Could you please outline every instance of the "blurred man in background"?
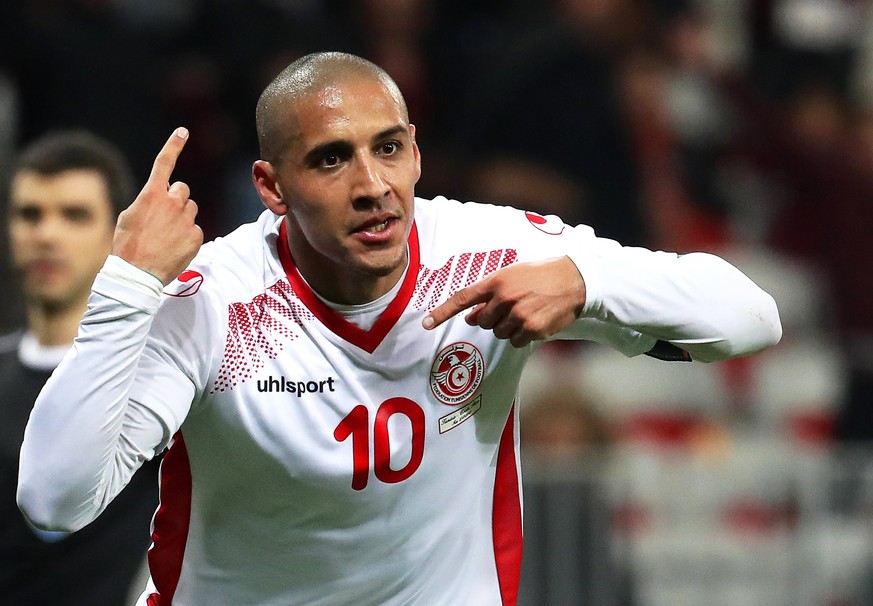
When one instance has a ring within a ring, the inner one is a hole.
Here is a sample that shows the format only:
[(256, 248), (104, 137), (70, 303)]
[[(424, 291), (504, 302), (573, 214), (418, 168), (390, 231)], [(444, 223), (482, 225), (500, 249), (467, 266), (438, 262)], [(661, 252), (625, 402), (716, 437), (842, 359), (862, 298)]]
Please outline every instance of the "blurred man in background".
[(132, 175), (125, 159), (113, 145), (89, 133), (80, 131), (47, 134), (24, 149), (14, 166), (9, 184), (6, 219), (12, 268), (19, 280), (25, 301), (26, 325), (23, 329), (0, 338), (0, 562), (0, 603), (20, 606), (54, 604), (123, 605), (149, 542), (147, 524), (157, 505), (156, 464), (147, 465), (101, 519), (82, 531), (70, 534), (40, 531), (28, 525), (15, 503), (19, 452), (26, 423), (39, 391), (71, 345), (86, 307), (93, 279), (110, 252), (117, 215), (132, 197)]

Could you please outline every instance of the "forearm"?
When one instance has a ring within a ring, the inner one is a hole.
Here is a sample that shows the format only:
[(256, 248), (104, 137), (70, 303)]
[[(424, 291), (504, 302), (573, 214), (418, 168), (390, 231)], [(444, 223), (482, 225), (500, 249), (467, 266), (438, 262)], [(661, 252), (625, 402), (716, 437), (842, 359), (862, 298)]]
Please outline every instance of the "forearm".
[(138, 365), (159, 300), (159, 285), (156, 292), (112, 279), (106, 267), (96, 279), (89, 305), (73, 347), (41, 392), (28, 423), (21, 451), (18, 500), (23, 512), (39, 528), (75, 530), (92, 521), (120, 490), (144, 461), (152, 457), (166, 430), (150, 411), (129, 400)]
[(704, 253), (681, 255), (618, 246), (605, 240), (599, 244), (600, 251), (589, 249), (586, 254), (595, 256), (593, 262), (582, 258), (577, 263), (586, 282), (587, 301), (581, 316), (638, 332), (655, 340), (669, 341), (690, 353), (692, 359), (707, 362), (751, 354), (775, 344), (781, 337), (781, 325), (774, 299), (732, 265), (717, 256)]

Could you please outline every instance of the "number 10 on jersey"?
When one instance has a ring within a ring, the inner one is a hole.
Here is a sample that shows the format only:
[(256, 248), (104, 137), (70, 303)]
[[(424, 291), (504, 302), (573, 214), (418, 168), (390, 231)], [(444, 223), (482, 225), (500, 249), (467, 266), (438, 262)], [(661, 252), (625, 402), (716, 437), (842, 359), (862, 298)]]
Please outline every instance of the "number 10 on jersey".
[[(415, 402), (406, 398), (396, 397), (384, 401), (378, 408), (371, 426), (370, 413), (367, 407), (358, 404), (335, 428), (334, 438), (341, 443), (351, 437), (352, 443), (353, 467), (351, 487), (355, 490), (364, 490), (369, 480), (371, 443), (373, 455), (372, 466), (375, 477), (380, 481), (386, 483), (397, 483), (408, 479), (419, 467), (423, 459), (425, 436), (425, 415), (421, 407)], [(402, 467), (396, 470), (391, 467), (391, 448), (388, 422), (395, 415), (402, 415), (410, 424), (411, 445), (409, 461)]]

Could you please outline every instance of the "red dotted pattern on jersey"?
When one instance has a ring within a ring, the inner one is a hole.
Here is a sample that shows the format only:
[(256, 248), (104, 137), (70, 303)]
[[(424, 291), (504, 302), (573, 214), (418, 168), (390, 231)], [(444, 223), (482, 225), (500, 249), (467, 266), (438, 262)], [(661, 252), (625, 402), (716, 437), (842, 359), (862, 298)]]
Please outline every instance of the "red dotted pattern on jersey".
[(451, 269), (455, 258), (451, 257), (442, 268), (434, 270), (427, 269), (423, 266), (421, 267), (417, 281), (413, 304), (415, 308), (421, 309), (427, 294), (432, 291), (439, 292), (441, 291), (451, 273)]
[(461, 289), (474, 283), (496, 270), (516, 262), (517, 258), (517, 251), (513, 249), (502, 249), (489, 252), (472, 253), (464, 253), (457, 257), (451, 257), (441, 268), (433, 269), (422, 266), (420, 269), (413, 298), (413, 305), (416, 309), (429, 311)]
[(483, 262), (487, 255), (485, 252), (478, 252), (473, 257), (469, 273), (466, 282), (464, 286), (467, 286), (475, 282), (482, 268)]
[(287, 281), (283, 280), (269, 288), (266, 293), (257, 296), (249, 303), (231, 303), (228, 307), (228, 329), (223, 360), (210, 394), (227, 391), (250, 379), (256, 371), (264, 367), (267, 360), (275, 359), (286, 346), (298, 336), (293, 327), (312, 320), (314, 316), (297, 298)]
[(450, 292), (453, 293), (460, 289), (461, 280), (462, 280), (469, 265), (472, 257), (471, 253), (463, 253), (458, 259), (456, 270), (453, 275), (450, 288)]
[(485, 269), (485, 275), (489, 274), (502, 266), (500, 264), (501, 260), (503, 251), (493, 251), (488, 254)]

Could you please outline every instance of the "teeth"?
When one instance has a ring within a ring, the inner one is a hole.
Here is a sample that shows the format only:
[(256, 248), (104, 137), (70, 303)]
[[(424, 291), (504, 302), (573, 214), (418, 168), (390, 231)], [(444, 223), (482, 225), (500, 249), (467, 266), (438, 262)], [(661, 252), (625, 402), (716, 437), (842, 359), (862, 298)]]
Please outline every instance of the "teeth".
[(372, 227), (370, 231), (377, 233), (382, 231), (387, 228), (387, 221), (386, 221)]

